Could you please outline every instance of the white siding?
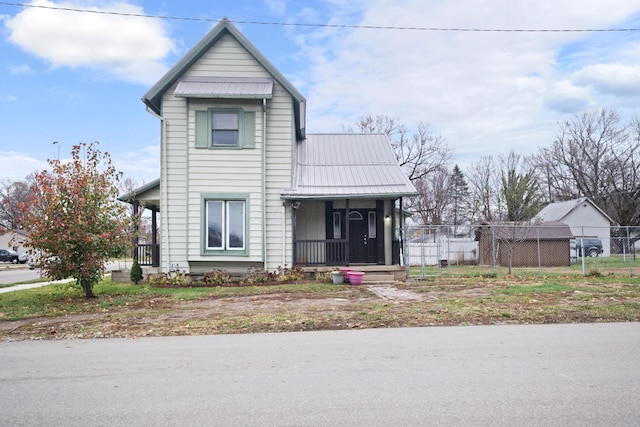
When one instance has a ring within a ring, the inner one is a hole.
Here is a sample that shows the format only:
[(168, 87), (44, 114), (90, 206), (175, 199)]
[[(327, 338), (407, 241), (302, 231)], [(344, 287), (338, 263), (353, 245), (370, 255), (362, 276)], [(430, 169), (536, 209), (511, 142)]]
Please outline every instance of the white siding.
[(596, 237), (601, 239), (603, 248), (603, 252), (601, 256), (606, 257), (611, 256), (610, 221), (605, 217), (596, 209), (590, 203), (586, 202), (574, 209), (561, 220), (569, 226), (574, 236), (579, 236)]
[[(266, 204), (262, 199), (262, 153), (263, 145), (262, 100), (185, 99), (173, 96), (174, 88), (170, 88), (163, 96), (163, 111), (166, 139), (163, 143), (162, 152), (165, 167), (162, 171), (161, 190), (166, 189), (161, 207), (162, 235), (162, 270), (166, 271), (177, 263), (183, 270), (192, 262), (264, 263), (263, 244), (263, 214), (266, 226), (267, 268), (273, 270), (284, 263), (291, 264), (292, 250), (292, 231), (290, 213), (287, 208), (285, 227), (283, 231), (281, 189), (291, 186), (294, 142), (293, 99), (278, 83), (274, 83), (273, 99), (267, 101), (266, 114)], [(221, 256), (203, 255), (201, 249), (203, 232), (202, 194), (248, 194), (249, 227), (247, 231), (249, 250), (248, 256)], [(256, 145), (251, 149), (216, 150), (195, 148), (195, 111), (211, 107), (241, 109), (255, 112)], [(270, 77), (269, 73), (229, 35), (225, 35), (186, 72), (184, 76)], [(283, 232), (285, 237), (285, 249), (283, 249)]]

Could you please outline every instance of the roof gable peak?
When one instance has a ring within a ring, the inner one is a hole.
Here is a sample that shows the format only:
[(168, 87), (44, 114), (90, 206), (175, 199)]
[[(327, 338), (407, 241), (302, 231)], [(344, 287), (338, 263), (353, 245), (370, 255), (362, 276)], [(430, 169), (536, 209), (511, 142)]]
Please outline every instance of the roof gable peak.
[[(265, 69), (293, 98), (295, 103), (302, 106), (301, 111), (304, 111), (305, 98), (271, 63), (267, 58), (262, 55), (254, 45), (225, 17), (211, 30), (150, 89), (142, 98), (142, 100), (150, 110), (159, 115), (161, 114), (161, 104), (163, 95), (169, 87), (173, 84), (222, 37), (227, 34), (234, 38), (242, 47), (262, 65)], [(302, 126), (304, 129), (304, 118), (301, 119)]]

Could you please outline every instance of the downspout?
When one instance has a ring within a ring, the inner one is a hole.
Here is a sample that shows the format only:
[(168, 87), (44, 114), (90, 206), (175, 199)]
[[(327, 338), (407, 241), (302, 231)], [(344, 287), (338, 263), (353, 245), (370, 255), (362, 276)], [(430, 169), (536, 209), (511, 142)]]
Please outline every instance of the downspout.
[[(156, 113), (147, 106), (145, 110), (160, 120), (161, 126), (161, 167), (160, 186), (161, 198), (160, 202), (161, 220), (161, 245), (165, 247), (167, 254), (167, 260), (170, 260), (170, 242), (168, 230), (169, 216), (169, 211), (167, 208), (168, 186), (166, 182), (164, 182), (166, 176), (168, 176), (167, 169), (167, 162), (166, 129), (167, 125), (163, 116)], [(159, 256), (160, 259), (159, 272), (163, 272), (162, 255), (161, 250)]]
[(264, 270), (267, 271), (268, 267), (267, 246), (266, 213), (267, 213), (266, 190), (266, 117), (266, 98), (262, 98), (262, 144), (261, 151), (262, 173), (262, 231), (262, 249), (264, 266)]
[[(190, 272), (190, 241), (189, 237), (190, 233), (190, 214), (189, 210), (190, 188), (190, 163), (189, 155), (190, 151), (189, 142), (189, 128), (190, 102), (190, 98), (186, 98), (186, 121), (187, 125), (186, 130), (185, 141), (186, 173), (185, 181), (186, 203), (185, 209), (186, 221), (186, 231), (185, 236), (186, 246), (185, 257), (186, 265), (183, 269), (183, 271)], [(179, 270), (178, 264), (175, 270)], [(194, 118), (194, 124), (195, 122), (195, 116)]]

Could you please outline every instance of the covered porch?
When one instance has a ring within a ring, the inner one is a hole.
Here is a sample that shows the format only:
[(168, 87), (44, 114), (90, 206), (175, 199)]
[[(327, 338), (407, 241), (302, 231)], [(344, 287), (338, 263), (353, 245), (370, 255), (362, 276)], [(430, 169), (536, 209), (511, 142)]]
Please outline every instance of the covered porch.
[(369, 199), (365, 198), (343, 199), (308, 199), (292, 201), (293, 213), (293, 264), (302, 267), (330, 266), (401, 265), (403, 223), (402, 199), (388, 198)]
[(154, 267), (160, 267), (160, 248), (158, 236), (158, 226), (157, 217), (160, 210), (160, 180), (157, 179), (139, 188), (119, 197), (118, 200), (131, 204), (133, 216), (135, 218), (142, 214), (146, 208), (151, 211), (150, 223), (145, 233), (141, 228), (141, 221), (137, 221), (135, 225), (136, 231), (132, 244), (132, 258), (138, 262), (141, 266)]
[(297, 143), (297, 157), (293, 185), (281, 193), (281, 198), (290, 203), (293, 209), (293, 265), (301, 266), (402, 265), (402, 237), (404, 224), (403, 197), (414, 197), (417, 193), (414, 187), (399, 166), (387, 136), (383, 134), (318, 134), (308, 135), (306, 140)]

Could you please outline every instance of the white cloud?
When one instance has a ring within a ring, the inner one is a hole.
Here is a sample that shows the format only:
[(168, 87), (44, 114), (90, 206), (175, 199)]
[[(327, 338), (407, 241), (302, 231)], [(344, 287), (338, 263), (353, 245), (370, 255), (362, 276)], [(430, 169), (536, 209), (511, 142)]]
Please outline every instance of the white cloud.
[[(156, 81), (168, 67), (162, 60), (174, 49), (174, 44), (165, 33), (165, 27), (160, 20), (140, 17), (122, 16), (93, 13), (86, 13), (38, 8), (26, 8), (12, 18), (4, 21), (9, 33), (9, 40), (18, 45), (23, 49), (49, 62), (55, 67), (89, 67), (105, 71), (125, 80), (148, 84)], [(91, 2), (62, 2), (56, 3), (46, 0), (38, 0), (31, 3), (39, 6), (88, 9), (98, 11), (139, 14), (144, 13), (140, 7), (120, 2), (114, 2), (100, 8), (91, 6)]]
[[(562, 114), (571, 114), (604, 101), (596, 97), (601, 90), (630, 96), (629, 89), (638, 90), (638, 84), (630, 76), (638, 76), (637, 57), (632, 65), (605, 70), (601, 67), (591, 68), (586, 64), (576, 64), (581, 73), (571, 74), (576, 68), (564, 70), (559, 57), (563, 48), (594, 36), (590, 33), (570, 32), (466, 32), (368, 29), (323, 29), (298, 37), (301, 50), (307, 54), (309, 71), (300, 88), (308, 97), (308, 132), (340, 130), (340, 124), (351, 124), (368, 113), (387, 114), (411, 126), (424, 120), (460, 153), (501, 154), (511, 148), (527, 151), (551, 142)], [(639, 9), (636, 1), (628, 0), (582, 2), (579, 9), (571, 0), (542, 0), (534, 2), (522, 0), (466, 1), (370, 0), (359, 4), (366, 11), (357, 24), (375, 26), (507, 29), (567, 29), (608, 28), (618, 25)], [(333, 0), (335, 8), (353, 8), (354, 1)], [(617, 49), (630, 51), (629, 46), (619, 46), (607, 45), (613, 59)]]
[(618, 95), (631, 95), (640, 96), (640, 65), (634, 65), (630, 66), (621, 64), (594, 64), (587, 66), (573, 75), (573, 80), (578, 84), (591, 87), (600, 92)]
[(130, 178), (140, 182), (144, 181), (148, 182), (160, 176), (160, 144), (143, 147), (141, 150), (113, 154), (112, 158), (114, 165), (119, 171), (123, 172), (125, 178)]
[(24, 74), (31, 74), (33, 73), (33, 69), (27, 64), (19, 64), (21, 65), (16, 65), (10, 66), (9, 70), (11, 74), (19, 74), (17, 75)]
[(264, 4), (266, 5), (270, 12), (276, 15), (281, 15), (285, 14), (286, 10), (286, 1), (284, 0), (264, 0)]
[(2, 99), (7, 102), (15, 102), (17, 101), (17, 97), (9, 94), (10, 95), (0, 95), (0, 99)]
[(0, 151), (0, 181), (6, 180), (13, 181), (24, 180), (27, 174), (45, 169), (48, 165), (46, 161), (42, 161), (24, 153), (9, 151)]
[(591, 96), (590, 90), (582, 86), (577, 86), (566, 80), (555, 82), (549, 84), (547, 93), (544, 98), (544, 106), (551, 110), (566, 114), (574, 114), (582, 111), (589, 107)]

